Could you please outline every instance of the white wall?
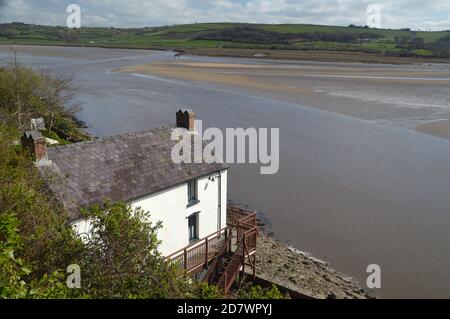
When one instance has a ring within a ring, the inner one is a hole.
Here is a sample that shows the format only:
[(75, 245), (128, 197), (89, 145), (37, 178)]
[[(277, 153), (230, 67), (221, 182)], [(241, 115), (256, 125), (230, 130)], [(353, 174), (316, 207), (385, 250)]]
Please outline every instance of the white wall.
[[(205, 237), (226, 226), (227, 181), (227, 171), (220, 173), (221, 178), (222, 198), (221, 217), (222, 221), (220, 229), (218, 226), (218, 196), (219, 198), (218, 186), (219, 182), (217, 177), (212, 181), (207, 176), (198, 180), (198, 197), (199, 203), (188, 208), (188, 193), (187, 184), (180, 185), (169, 190), (146, 197), (132, 203), (132, 207), (139, 207), (146, 211), (150, 212), (152, 221), (162, 221), (163, 228), (158, 232), (158, 238), (162, 243), (159, 250), (163, 255), (167, 256), (189, 245), (188, 222), (188, 217), (195, 213), (198, 213), (199, 233), (199, 238)], [(211, 176), (219, 176), (217, 172)]]
[[(152, 222), (162, 221), (162, 228), (158, 233), (158, 239), (162, 241), (159, 250), (165, 257), (189, 245), (188, 222), (188, 217), (198, 212), (199, 234), (200, 239), (209, 235), (226, 226), (227, 188), (227, 171), (220, 172), (221, 182), (221, 222), (220, 229), (218, 223), (219, 173), (215, 173), (209, 176), (198, 179), (198, 197), (199, 203), (188, 208), (188, 193), (187, 184), (180, 185), (164, 191), (131, 202), (132, 208), (139, 207), (150, 213)], [(83, 220), (74, 223), (73, 226), (77, 233), (89, 233), (88, 229), (90, 225), (89, 221)], [(214, 181), (209, 178), (214, 176)]]

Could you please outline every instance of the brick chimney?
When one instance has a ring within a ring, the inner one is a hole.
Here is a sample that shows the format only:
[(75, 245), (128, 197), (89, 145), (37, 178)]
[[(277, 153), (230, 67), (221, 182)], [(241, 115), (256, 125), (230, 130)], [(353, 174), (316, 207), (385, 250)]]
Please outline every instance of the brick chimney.
[(194, 125), (195, 119), (195, 114), (193, 110), (189, 109), (180, 109), (176, 114), (176, 126), (180, 128), (185, 128), (191, 131), (195, 130), (195, 123)]
[(34, 159), (37, 166), (44, 166), (50, 163), (48, 159), (47, 148), (47, 143), (45, 139), (40, 132), (36, 131), (29, 131), (24, 133), (21, 139), (22, 148), (27, 151), (30, 152)]

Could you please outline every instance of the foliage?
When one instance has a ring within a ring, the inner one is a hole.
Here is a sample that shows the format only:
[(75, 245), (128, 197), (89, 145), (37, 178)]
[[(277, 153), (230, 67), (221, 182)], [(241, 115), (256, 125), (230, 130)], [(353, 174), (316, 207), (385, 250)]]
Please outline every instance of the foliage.
[(54, 298), (62, 299), (63, 298), (69, 298), (74, 296), (74, 291), (69, 290), (65, 284), (63, 275), (58, 270), (49, 275), (45, 274), (42, 278), (32, 280), (31, 282), (26, 282), (25, 278), (29, 277), (32, 272), (30, 265), (22, 259), (17, 257), (16, 253), (23, 247), (23, 243), (19, 234), (19, 221), (17, 217), (10, 213), (0, 214), (0, 299), (37, 298), (41, 299)]
[(94, 297), (105, 298), (183, 298), (192, 292), (192, 286), (179, 270), (164, 259), (157, 250), (159, 243), (156, 232), (162, 227), (160, 223), (152, 224), (149, 214), (138, 208), (134, 209), (123, 203), (106, 203), (104, 206), (96, 205), (84, 211), (84, 217), (91, 220), (92, 234), (86, 239), (85, 250), (83, 255), (78, 263), (82, 269), (86, 292)]
[(375, 40), (381, 37), (381, 36), (375, 33), (366, 31), (358, 33), (352, 32), (344, 32), (340, 31), (336, 32), (318, 32), (286, 33), (265, 30), (252, 26), (240, 26), (232, 29), (216, 30), (204, 33), (196, 37), (196, 39), (205, 40), (216, 40), (248, 43), (273, 44), (288, 44), (296, 42), (313, 41), (338, 42), (348, 43), (357, 41), (361, 39), (368, 40)]
[(265, 289), (258, 285), (255, 285), (251, 286), (245, 286), (238, 291), (238, 297), (241, 299), (284, 299), (283, 295), (275, 285), (274, 285), (269, 289)]
[(57, 141), (60, 145), (69, 144), (70, 144), (70, 142), (66, 140), (57, 133), (54, 131), (50, 131), (46, 129), (44, 130), (42, 130), (41, 133), (44, 137), (52, 139)]
[(20, 133), (30, 129), (30, 119), (43, 117), (47, 125), (48, 131), (55, 131), (65, 139), (71, 136), (78, 140), (83, 140), (88, 137), (79, 130), (80, 124), (76, 120), (74, 115), (80, 111), (80, 106), (72, 101), (74, 97), (71, 78), (65, 78), (50, 74), (47, 72), (38, 72), (22, 66), (18, 62), (16, 53), (12, 51), (12, 60), (9, 66), (5, 68), (0, 68), (0, 124), (14, 126)]
[(28, 294), (28, 289), (25, 282), (21, 278), (26, 275), (28, 275), (31, 271), (20, 258), (16, 258), (14, 254), (21, 244), (17, 226), (19, 221), (11, 214), (0, 215), (0, 274), (0, 298), (25, 298)]
[(210, 285), (204, 282), (202, 282), (197, 285), (195, 296), (195, 297), (199, 299), (224, 299), (224, 295), (223, 294), (220, 290), (218, 286), (214, 285)]
[(20, 234), (23, 244), (20, 251), (20, 257), (28, 261), (34, 270), (33, 274), (40, 278), (45, 274), (49, 274), (58, 269), (65, 269), (72, 259), (80, 250), (80, 243), (74, 236), (72, 230), (66, 227), (67, 223), (67, 215), (64, 211), (49, 195), (40, 178), (38, 173), (31, 160), (20, 148), (13, 145), (13, 141), (17, 138), (17, 129), (9, 129), (0, 125), (0, 216), (7, 214), (12, 214), (17, 217), (20, 222)]
[(0, 69), (0, 119), (4, 124), (8, 123), (16, 126), (18, 130), (22, 132), (30, 122), (31, 117), (36, 117), (43, 109), (43, 104), (37, 93), (40, 89), (42, 83), (40, 77), (34, 72), (18, 64), (14, 56), (14, 60), (8, 68)]
[[(12, 146), (11, 142), (14, 136), (14, 131), (0, 128), (0, 214), (11, 213), (15, 214), (21, 222), (20, 231), (24, 241), (23, 256), (32, 262), (36, 260), (38, 263), (33, 266), (39, 274), (43, 274), (56, 263), (57, 268), (65, 268), (70, 256), (64, 253), (65, 249), (76, 252), (78, 243), (73, 239), (72, 231), (66, 227), (67, 221), (67, 215), (62, 208), (48, 196), (48, 191), (44, 186), (30, 158), (19, 148)], [(61, 258), (67, 255), (67, 259)]]

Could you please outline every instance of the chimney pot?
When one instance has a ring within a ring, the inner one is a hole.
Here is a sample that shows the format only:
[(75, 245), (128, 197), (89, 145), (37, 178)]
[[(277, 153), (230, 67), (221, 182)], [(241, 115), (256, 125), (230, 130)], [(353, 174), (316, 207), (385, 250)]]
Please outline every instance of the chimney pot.
[(193, 131), (195, 128), (195, 113), (193, 110), (189, 109), (180, 109), (176, 114), (176, 123), (177, 127), (182, 128), (189, 129), (187, 130)]
[(38, 131), (45, 130), (45, 120), (42, 118), (34, 118), (32, 119), (31, 120), (31, 130)]

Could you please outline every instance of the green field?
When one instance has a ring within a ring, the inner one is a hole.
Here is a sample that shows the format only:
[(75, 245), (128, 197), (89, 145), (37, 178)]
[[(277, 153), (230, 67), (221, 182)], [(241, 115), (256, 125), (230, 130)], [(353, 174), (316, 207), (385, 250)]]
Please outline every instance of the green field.
[(344, 52), (354, 52), (372, 54), (391, 57), (430, 58), (448, 59), (450, 46), (450, 31), (434, 32), (416, 32), (408, 30), (375, 29), (364, 27), (351, 26), (347, 27), (299, 24), (295, 25), (217, 23), (209, 23), (128, 29), (112, 28), (89, 28), (73, 29), (17, 23), (0, 24), (0, 44), (64, 45), (73, 46), (88, 46), (120, 48), (159, 49), (184, 50), (188, 52), (192, 49), (213, 49), (218, 50), (233, 49), (315, 51)]

